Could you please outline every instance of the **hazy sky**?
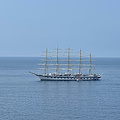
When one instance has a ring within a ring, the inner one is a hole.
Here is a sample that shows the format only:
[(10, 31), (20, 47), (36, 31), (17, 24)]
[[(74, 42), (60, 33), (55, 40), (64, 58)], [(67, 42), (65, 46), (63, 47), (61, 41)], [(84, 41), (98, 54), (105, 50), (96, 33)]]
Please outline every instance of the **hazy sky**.
[(120, 57), (120, 0), (0, 0), (0, 56), (40, 56), (41, 51), (46, 49), (51, 50), (57, 47), (64, 49), (69, 47), (76, 51), (81, 50), (86, 54), (92, 53), (96, 57)]

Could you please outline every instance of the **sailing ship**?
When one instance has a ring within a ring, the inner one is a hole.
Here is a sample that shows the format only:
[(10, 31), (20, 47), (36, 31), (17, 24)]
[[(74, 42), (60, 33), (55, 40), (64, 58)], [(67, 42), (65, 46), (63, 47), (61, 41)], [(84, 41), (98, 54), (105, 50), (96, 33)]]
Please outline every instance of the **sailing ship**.
[[(87, 56), (82, 56), (81, 53), (81, 49), (76, 57), (76, 55), (71, 56), (72, 50), (73, 49), (67, 48), (64, 54), (66, 55), (61, 55), (60, 52), (61, 49), (58, 49), (58, 48), (53, 52), (54, 54), (53, 56), (47, 49), (45, 50), (43, 56), (42, 54), (40, 61), (42, 62), (39, 64), (37, 64), (41, 67), (37, 69), (39, 69), (45, 73), (41, 74), (37, 74), (32, 72), (29, 72), (39, 77), (41, 81), (87, 81), (96, 80), (100, 80), (101, 76), (100, 74), (92, 74), (91, 71), (94, 66), (90, 63), (94, 60), (91, 59), (91, 54)], [(87, 74), (81, 72), (85, 70), (88, 70), (88, 74)], [(52, 72), (49, 72), (50, 71)]]

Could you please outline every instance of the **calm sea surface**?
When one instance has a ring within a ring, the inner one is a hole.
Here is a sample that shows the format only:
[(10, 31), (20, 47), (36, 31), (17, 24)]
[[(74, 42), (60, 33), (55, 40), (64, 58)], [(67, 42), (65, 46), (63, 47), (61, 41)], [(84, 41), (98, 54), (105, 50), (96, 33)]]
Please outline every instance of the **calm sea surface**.
[(3, 58), (1, 56), (0, 61), (0, 120), (119, 120), (120, 118), (120, 58), (96, 58), (95, 65), (96, 63), (96, 68), (95, 73), (103, 73), (101, 81), (83, 81), (79, 82), (73, 81), (54, 81), (50, 82), (50, 81), (45, 82), (45, 81), (39, 82), (39, 78), (29, 73), (29, 71), (35, 72), (39, 73), (38, 66), (39, 58), (14, 58), (16, 57), (11, 58), (7, 57)]

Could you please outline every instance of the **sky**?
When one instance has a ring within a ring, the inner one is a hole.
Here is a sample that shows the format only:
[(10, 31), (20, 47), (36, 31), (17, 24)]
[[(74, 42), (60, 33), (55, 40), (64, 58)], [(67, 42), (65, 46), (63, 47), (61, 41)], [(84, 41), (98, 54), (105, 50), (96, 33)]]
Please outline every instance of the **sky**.
[(60, 48), (63, 50), (67, 48), (72, 48), (75, 52), (81, 49), (84, 54), (91, 54), (96, 57), (120, 57), (120, 0), (0, 0), (0, 57), (38, 57), (41, 55), (41, 51), (45, 50), (46, 48), (51, 51), (55, 48)]

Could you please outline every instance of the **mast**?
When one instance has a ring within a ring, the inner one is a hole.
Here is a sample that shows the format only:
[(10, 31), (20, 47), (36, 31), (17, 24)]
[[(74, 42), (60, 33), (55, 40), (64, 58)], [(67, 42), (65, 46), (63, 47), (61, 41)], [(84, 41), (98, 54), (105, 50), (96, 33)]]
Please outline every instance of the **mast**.
[(48, 52), (46, 47), (45, 56), (46, 56), (45, 61), (45, 69), (44, 73), (46, 76), (47, 66), (47, 54)]
[(90, 53), (90, 57), (89, 66), (89, 76), (91, 73), (91, 55)]
[(79, 62), (79, 75), (81, 72), (81, 49), (80, 51)]
[(56, 67), (56, 74), (58, 74), (58, 47), (57, 49), (57, 56)]
[(56, 50), (56, 55), (57, 53), (56, 58), (56, 65), (55, 63), (56, 67), (56, 74), (58, 74), (58, 71), (59, 67), (58, 69), (59, 64), (58, 66), (59, 56), (59, 50), (62, 50), (58, 48), (54, 50)]
[(70, 48), (68, 48), (68, 64), (67, 73), (69, 73), (69, 68), (70, 60), (69, 62), (70, 58)]
[(69, 73), (70, 67), (70, 54), (72, 49), (68, 48), (67, 50), (66, 48), (67, 52), (65, 52), (69, 55), (66, 56), (68, 57), (67, 62), (68, 62), (67, 65), (67, 73)]

